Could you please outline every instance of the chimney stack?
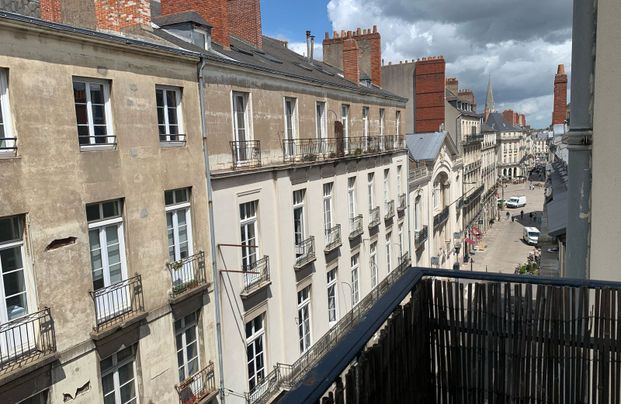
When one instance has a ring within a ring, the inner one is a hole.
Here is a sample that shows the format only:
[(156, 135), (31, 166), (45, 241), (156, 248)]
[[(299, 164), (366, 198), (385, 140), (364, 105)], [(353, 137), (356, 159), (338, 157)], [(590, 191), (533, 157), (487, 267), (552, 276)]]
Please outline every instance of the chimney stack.
[(150, 0), (95, 0), (95, 9), (97, 30), (120, 31), (127, 28), (139, 26), (148, 26), (151, 22), (151, 15)]
[(458, 80), (459, 79), (450, 77), (446, 79), (446, 88), (450, 91), (455, 95), (457, 96), (458, 94)]
[(567, 106), (567, 76), (563, 64), (559, 64), (557, 70), (554, 81), (554, 100), (552, 120), (552, 124), (562, 124), (566, 122)]
[(222, 0), (228, 4), (228, 28), (231, 34), (240, 39), (258, 48), (262, 48), (262, 29), (260, 5), (260, 0)]
[(343, 43), (342, 59), (343, 63), (343, 70), (344, 78), (358, 84), (360, 75), (359, 74), (359, 49), (356, 40), (350, 38), (346, 38)]
[[(229, 38), (229, 18), (228, 14), (229, 6), (227, 0), (161, 0), (161, 16), (184, 12), (195, 11), (212, 26), (212, 40), (226, 48), (230, 47)], [(99, 2), (104, 0), (95, 0)]]
[(311, 32), (312, 31), (308, 30), (306, 32), (306, 47), (307, 52), (306, 53), (307, 59), (310, 63), (312, 61), (312, 57), (311, 53), (312, 51), (311, 38)]
[(40, 8), (40, 18), (44, 20), (55, 22), (62, 22), (61, 0), (40, 0), (39, 6)]
[(341, 31), (340, 35), (336, 30), (331, 39), (327, 33), (323, 41), (323, 61), (329, 64), (345, 71), (344, 60), (345, 55), (344, 50), (344, 42), (349, 39), (355, 40), (358, 51), (358, 67), (359, 75), (363, 74), (371, 78), (371, 82), (377, 86), (381, 86), (381, 67), (382, 63), (381, 52), (381, 37), (375, 25), (372, 29), (362, 29), (358, 28), (353, 31)]
[(445, 59), (441, 57), (427, 57), (416, 61), (415, 66), (415, 133), (438, 132), (445, 122)]

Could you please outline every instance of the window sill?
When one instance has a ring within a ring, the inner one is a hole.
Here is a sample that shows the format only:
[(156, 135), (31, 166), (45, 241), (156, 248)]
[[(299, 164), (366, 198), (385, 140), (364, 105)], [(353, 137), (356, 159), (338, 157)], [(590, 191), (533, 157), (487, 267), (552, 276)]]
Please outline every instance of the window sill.
[(166, 141), (164, 142), (160, 141), (160, 146), (163, 148), (175, 148), (184, 147), (186, 146), (186, 142), (184, 141)]
[(80, 145), (80, 151), (84, 151), (88, 152), (95, 151), (116, 150), (116, 144), (102, 144), (98, 145)]
[(18, 158), (17, 151), (16, 149), (13, 149), (9, 150), (4, 150), (0, 151), (0, 159), (9, 159)]

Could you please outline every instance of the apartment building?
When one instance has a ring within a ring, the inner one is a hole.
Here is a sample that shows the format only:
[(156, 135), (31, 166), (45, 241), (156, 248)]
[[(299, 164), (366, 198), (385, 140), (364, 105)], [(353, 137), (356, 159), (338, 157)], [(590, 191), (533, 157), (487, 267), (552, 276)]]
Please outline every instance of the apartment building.
[(526, 176), (526, 168), (525, 155), (526, 146), (524, 129), (507, 122), (501, 113), (495, 112), (491, 112), (483, 125), (482, 130), (485, 133), (495, 133), (497, 142), (497, 163), (498, 175), (507, 178), (512, 178)]
[(114, 9), (101, 8), (103, 2), (94, 2), (92, 10), (82, 9), (85, 28), (61, 24), (78, 16), (62, 4), (42, 1), (24, 10), (29, 16), (0, 12), (0, 201), (0, 246), (2, 294), (0, 309), (0, 403), (178, 402), (210, 398), (215, 389), (215, 349), (207, 187), (199, 91), (196, 73), (200, 55), (165, 42), (151, 34), (138, 36), (124, 31), (149, 29), (149, 2), (141, 2), (137, 11), (131, 1), (122, 20)]

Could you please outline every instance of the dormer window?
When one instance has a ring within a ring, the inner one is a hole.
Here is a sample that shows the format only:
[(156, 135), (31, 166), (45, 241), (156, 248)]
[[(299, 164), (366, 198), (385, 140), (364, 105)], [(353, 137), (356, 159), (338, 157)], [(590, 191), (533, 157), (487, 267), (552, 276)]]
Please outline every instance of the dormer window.
[(192, 35), (194, 44), (206, 50), (211, 50), (211, 35), (210, 31), (202, 28), (198, 28), (194, 27)]

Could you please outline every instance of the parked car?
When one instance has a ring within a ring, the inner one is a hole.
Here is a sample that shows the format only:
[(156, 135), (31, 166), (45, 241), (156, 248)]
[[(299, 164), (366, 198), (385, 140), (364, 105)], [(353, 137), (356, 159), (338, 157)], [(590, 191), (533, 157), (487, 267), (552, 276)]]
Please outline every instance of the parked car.
[(526, 196), (512, 196), (506, 203), (506, 207), (511, 208), (517, 208), (525, 206), (527, 202), (527, 200)]
[(539, 237), (540, 233), (538, 229), (534, 227), (524, 227), (523, 230), (523, 239), (526, 244), (532, 245), (536, 245), (538, 242)]

